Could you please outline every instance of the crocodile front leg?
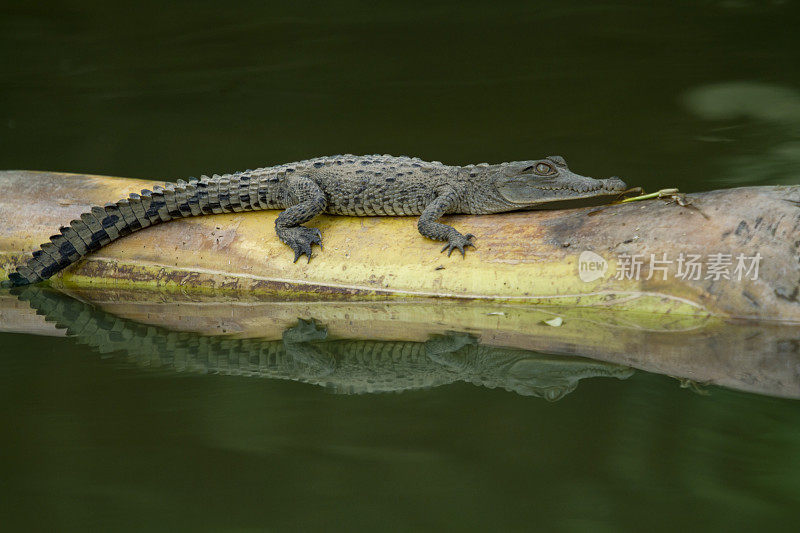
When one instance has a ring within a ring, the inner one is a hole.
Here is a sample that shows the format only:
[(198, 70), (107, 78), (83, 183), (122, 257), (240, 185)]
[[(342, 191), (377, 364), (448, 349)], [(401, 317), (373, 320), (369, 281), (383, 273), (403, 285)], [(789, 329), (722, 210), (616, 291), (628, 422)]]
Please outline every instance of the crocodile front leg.
[(475, 237), (471, 234), (463, 235), (451, 226), (435, 222), (457, 204), (458, 196), (454, 189), (448, 188), (440, 193), (431, 203), (427, 205), (418, 221), (418, 230), (425, 237), (435, 240), (448, 242), (441, 251), (448, 250), (448, 257), (457, 248), (465, 257), (465, 247), (471, 246), (475, 247), (471, 240)]
[(305, 254), (310, 262), (313, 244), (318, 244), (322, 250), (322, 237), (319, 229), (300, 226), (324, 211), (327, 203), (326, 197), (318, 185), (308, 177), (300, 176), (292, 176), (287, 182), (288, 201), (286, 205), (292, 205), (276, 218), (276, 232), (281, 241), (291, 247), (295, 253), (294, 262), (298, 260), (301, 255)]

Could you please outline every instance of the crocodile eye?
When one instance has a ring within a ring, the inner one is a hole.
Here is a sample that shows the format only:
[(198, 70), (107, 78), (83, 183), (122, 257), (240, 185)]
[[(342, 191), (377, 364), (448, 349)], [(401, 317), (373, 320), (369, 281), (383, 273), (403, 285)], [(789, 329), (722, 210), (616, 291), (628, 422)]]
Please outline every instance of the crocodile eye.
[(552, 166), (546, 163), (538, 163), (535, 168), (535, 172), (540, 175), (547, 175), (553, 173), (554, 170)]

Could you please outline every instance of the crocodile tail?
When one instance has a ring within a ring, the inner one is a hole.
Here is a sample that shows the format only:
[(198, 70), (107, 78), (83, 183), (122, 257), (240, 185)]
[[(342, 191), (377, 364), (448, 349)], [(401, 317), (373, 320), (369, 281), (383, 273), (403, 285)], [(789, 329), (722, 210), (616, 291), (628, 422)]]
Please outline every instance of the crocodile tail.
[(179, 218), (201, 215), (256, 210), (268, 207), (263, 189), (257, 181), (244, 174), (204, 177), (199, 180), (194, 179), (187, 182), (181, 180), (141, 191), (117, 202), (95, 207), (59, 229), (59, 233), (52, 236), (33, 253), (32, 257), (10, 274), (3, 286), (21, 286), (43, 281), (80, 260), (85, 256), (124, 236), (149, 226)]

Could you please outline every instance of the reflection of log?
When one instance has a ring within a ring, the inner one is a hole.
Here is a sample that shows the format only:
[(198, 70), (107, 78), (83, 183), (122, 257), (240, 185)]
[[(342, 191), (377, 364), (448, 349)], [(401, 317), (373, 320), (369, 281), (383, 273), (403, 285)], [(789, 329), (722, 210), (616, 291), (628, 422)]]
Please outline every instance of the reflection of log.
[[(800, 326), (728, 322), (712, 317), (672, 317), (668, 320), (646, 313), (622, 312), (605, 309), (537, 307), (525, 305), (476, 301), (461, 303), (446, 300), (345, 302), (322, 301), (290, 302), (241, 297), (233, 298), (160, 294), (151, 291), (85, 290), (72, 292), (74, 296), (113, 314), (143, 323), (208, 335), (223, 335), (233, 338), (257, 338), (280, 339), (283, 331), (296, 323), (298, 317), (313, 318), (326, 325), (330, 337), (423, 342), (433, 335), (453, 331), (468, 332), (479, 337), (481, 345), (513, 348), (566, 355), (577, 355), (677, 377), (768, 395), (800, 398)], [(37, 323), (21, 310), (20, 302), (13, 296), (0, 294), (0, 314), (8, 317), (5, 330), (39, 333), (48, 328), (42, 317)], [(541, 321), (560, 315), (564, 323), (559, 327), (551, 327)]]
[[(800, 236), (800, 187), (759, 187), (689, 195), (694, 206), (685, 207), (659, 200), (606, 207), (544, 212), (523, 212), (500, 215), (451, 217), (458, 229), (478, 235), (477, 248), (464, 259), (439, 255), (437, 245), (419, 236), (412, 218), (319, 217), (314, 223), (325, 235), (325, 250), (308, 263), (291, 264), (292, 254), (274, 235), (275, 212), (218, 215), (171, 222), (142, 231), (112, 244), (55, 278), (54, 285), (77, 286), (158, 287), (177, 291), (190, 289), (243, 291), (287, 295), (429, 295), (468, 298), (491, 298), (560, 305), (598, 306), (673, 314), (716, 315), (800, 321), (800, 266), (797, 259)], [(80, 175), (27, 172), (0, 172), (0, 264), (6, 272), (62, 225), (92, 205), (114, 201), (153, 182)], [(762, 254), (758, 280), (683, 280), (675, 277), (678, 254)], [(588, 249), (609, 261), (608, 273), (598, 280), (583, 283), (578, 276), (578, 255)], [(646, 260), (640, 279), (614, 279), (620, 254), (641, 255)], [(664, 282), (660, 271), (647, 281), (650, 253), (672, 262)]]
[(431, 387), (462, 381), (491, 388), (502, 388), (522, 395), (539, 397), (554, 401), (573, 391), (583, 379), (598, 377), (629, 378), (635, 371), (629, 367), (586, 358), (543, 354), (532, 351), (481, 344), (475, 336), (460, 331), (429, 336), (425, 341), (329, 338), (327, 328), (316, 321), (299, 319), (276, 338), (233, 338), (227, 335), (206, 335), (145, 324), (118, 316), (45, 287), (32, 286), (13, 290), (21, 301), (27, 302), (40, 315), (73, 338), (103, 354), (122, 353), (126, 361), (163, 370), (286, 379), (321, 385), (341, 393), (398, 392), (406, 390)]
[(18, 300), (15, 296), (11, 295), (6, 291), (0, 290), (0, 332), (23, 333), (52, 336), (64, 336), (64, 331), (58, 329), (51, 324), (45, 322), (27, 302)]

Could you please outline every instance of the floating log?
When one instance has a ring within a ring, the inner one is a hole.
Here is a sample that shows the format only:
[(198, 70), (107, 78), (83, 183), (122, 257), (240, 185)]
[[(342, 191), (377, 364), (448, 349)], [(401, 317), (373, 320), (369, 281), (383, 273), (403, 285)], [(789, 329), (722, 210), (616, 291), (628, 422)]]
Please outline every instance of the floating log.
[[(292, 263), (293, 255), (274, 235), (275, 212), (221, 214), (172, 221), (124, 237), (55, 276), (50, 283), (57, 288), (108, 287), (183, 292), (267, 294), (283, 298), (353, 297), (374, 298), (437, 297), (576, 307), (593, 307), (667, 315), (732, 317), (800, 323), (800, 186), (741, 188), (686, 195), (689, 206), (663, 199), (601, 207), (477, 216), (450, 216), (447, 221), (464, 233), (475, 233), (477, 249), (468, 251), (466, 258), (439, 254), (440, 244), (419, 236), (414, 218), (319, 216), (308, 224), (322, 229), (325, 247), (309, 262)], [(0, 171), (0, 280), (59, 228), (95, 205), (102, 205), (156, 184), (151, 181), (48, 172)], [(691, 258), (701, 271), (688, 271)]]

